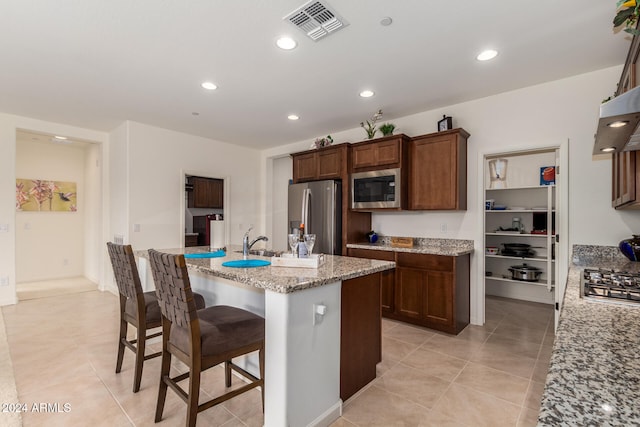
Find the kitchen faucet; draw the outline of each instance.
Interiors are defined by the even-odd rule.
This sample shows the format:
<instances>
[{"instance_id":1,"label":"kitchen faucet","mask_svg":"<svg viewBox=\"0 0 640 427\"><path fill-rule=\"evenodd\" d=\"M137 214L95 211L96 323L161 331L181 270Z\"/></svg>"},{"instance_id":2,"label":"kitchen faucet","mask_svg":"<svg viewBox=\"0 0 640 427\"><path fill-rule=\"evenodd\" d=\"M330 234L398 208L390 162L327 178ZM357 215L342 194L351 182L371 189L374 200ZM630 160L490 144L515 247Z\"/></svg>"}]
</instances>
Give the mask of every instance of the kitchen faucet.
<instances>
[{"instance_id":1,"label":"kitchen faucet","mask_svg":"<svg viewBox=\"0 0 640 427\"><path fill-rule=\"evenodd\" d=\"M259 236L253 240L254 241L249 242L249 234L253 227L250 227L244 235L243 240L243 258L246 259L248 258L249 252L252 246L256 243L261 240L266 241L269 239L265 236Z\"/></svg>"}]
</instances>

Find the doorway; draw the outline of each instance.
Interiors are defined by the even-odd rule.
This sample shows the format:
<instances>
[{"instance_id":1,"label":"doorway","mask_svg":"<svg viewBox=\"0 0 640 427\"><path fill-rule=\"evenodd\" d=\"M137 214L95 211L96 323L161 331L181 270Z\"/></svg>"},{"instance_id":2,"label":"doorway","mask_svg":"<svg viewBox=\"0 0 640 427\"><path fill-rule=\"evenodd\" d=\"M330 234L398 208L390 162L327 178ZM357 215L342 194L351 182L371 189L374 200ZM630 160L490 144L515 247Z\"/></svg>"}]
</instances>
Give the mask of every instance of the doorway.
<instances>
[{"instance_id":1,"label":"doorway","mask_svg":"<svg viewBox=\"0 0 640 427\"><path fill-rule=\"evenodd\" d=\"M16 246L16 293L19 301L30 299L98 289L101 275L101 259L98 247L101 242L102 216L102 156L100 143L72 138L62 139L52 135L29 130L16 129L16 195L21 194L16 200Z\"/></svg>"},{"instance_id":2,"label":"doorway","mask_svg":"<svg viewBox=\"0 0 640 427\"><path fill-rule=\"evenodd\" d=\"M208 246L212 248L224 248L228 242L228 231L226 226L225 215L229 213L228 204L228 180L224 178L217 178L195 174L184 174L185 201L184 218L184 246Z\"/></svg>"}]
</instances>

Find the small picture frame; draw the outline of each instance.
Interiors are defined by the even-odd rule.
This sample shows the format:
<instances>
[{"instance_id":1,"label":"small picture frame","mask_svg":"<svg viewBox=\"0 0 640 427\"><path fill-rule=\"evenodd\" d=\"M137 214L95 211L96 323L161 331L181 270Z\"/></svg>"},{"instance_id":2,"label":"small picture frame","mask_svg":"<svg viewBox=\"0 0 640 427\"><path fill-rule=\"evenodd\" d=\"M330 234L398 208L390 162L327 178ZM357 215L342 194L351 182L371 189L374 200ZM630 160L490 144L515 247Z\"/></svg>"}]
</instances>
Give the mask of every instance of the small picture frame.
<instances>
[{"instance_id":1,"label":"small picture frame","mask_svg":"<svg viewBox=\"0 0 640 427\"><path fill-rule=\"evenodd\" d=\"M451 130L452 128L452 117L444 115L443 114L443 119L437 122L438 126L438 132L442 131Z\"/></svg>"}]
</instances>

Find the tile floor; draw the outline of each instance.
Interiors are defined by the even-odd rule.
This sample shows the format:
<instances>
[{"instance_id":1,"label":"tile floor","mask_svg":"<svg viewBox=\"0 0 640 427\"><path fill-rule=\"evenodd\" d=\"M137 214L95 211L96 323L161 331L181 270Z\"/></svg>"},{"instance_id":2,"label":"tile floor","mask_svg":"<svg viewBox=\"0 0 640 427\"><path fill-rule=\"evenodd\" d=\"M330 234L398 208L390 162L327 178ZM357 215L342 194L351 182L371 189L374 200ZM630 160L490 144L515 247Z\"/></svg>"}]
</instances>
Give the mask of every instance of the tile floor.
<instances>
[{"instance_id":1,"label":"tile floor","mask_svg":"<svg viewBox=\"0 0 640 427\"><path fill-rule=\"evenodd\" d=\"M342 417L332 425L337 426L522 426L535 425L553 341L552 306L488 297L486 323L483 327L471 326L455 337L393 321L383 321L383 361L378 367L378 378L345 403ZM127 350L122 372L114 374L118 319L117 298L112 294L92 291L74 294L30 300L2 308L20 401L30 406L34 403L58 403L60 412L28 412L23 414L23 426L180 426L184 425L185 405L172 393L168 392L164 420L158 424L153 423L160 359L146 361L140 393L132 394L133 354ZM255 390L198 414L198 426L262 426L259 391ZM224 385L222 368L213 368L203 378L203 398L218 393ZM177 362L171 369L181 372L184 367ZM64 412L64 403L69 403L70 411ZM149 351L158 350L155 343Z\"/></svg>"}]
</instances>

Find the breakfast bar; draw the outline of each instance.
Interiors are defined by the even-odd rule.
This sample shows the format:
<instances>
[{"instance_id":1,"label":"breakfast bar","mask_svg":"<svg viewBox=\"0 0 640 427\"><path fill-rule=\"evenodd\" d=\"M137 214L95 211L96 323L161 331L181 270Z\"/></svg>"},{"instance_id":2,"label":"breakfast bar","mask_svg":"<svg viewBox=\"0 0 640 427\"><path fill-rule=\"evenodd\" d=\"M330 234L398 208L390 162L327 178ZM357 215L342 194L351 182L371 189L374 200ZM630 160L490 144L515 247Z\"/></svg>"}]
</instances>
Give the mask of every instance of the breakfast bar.
<instances>
[{"instance_id":1,"label":"breakfast bar","mask_svg":"<svg viewBox=\"0 0 640 427\"><path fill-rule=\"evenodd\" d=\"M317 268L303 268L267 266L252 268L235 268L223 266L223 262L243 259L242 253L235 252L240 248L230 247L223 257L186 259L192 288L204 296L207 306L224 304L239 307L263 316L266 322L265 393L264 426L287 426L328 425L340 416L343 401L375 377L375 365L381 358L380 272L395 268L394 262L325 255L325 262ZM145 290L153 290L154 286L147 259L147 251L137 251L141 280ZM207 247L190 247L177 249L157 249L163 252L178 254L207 253ZM249 372L257 373L257 358L240 361ZM253 259L269 260L269 258L251 255Z\"/></svg>"}]
</instances>

